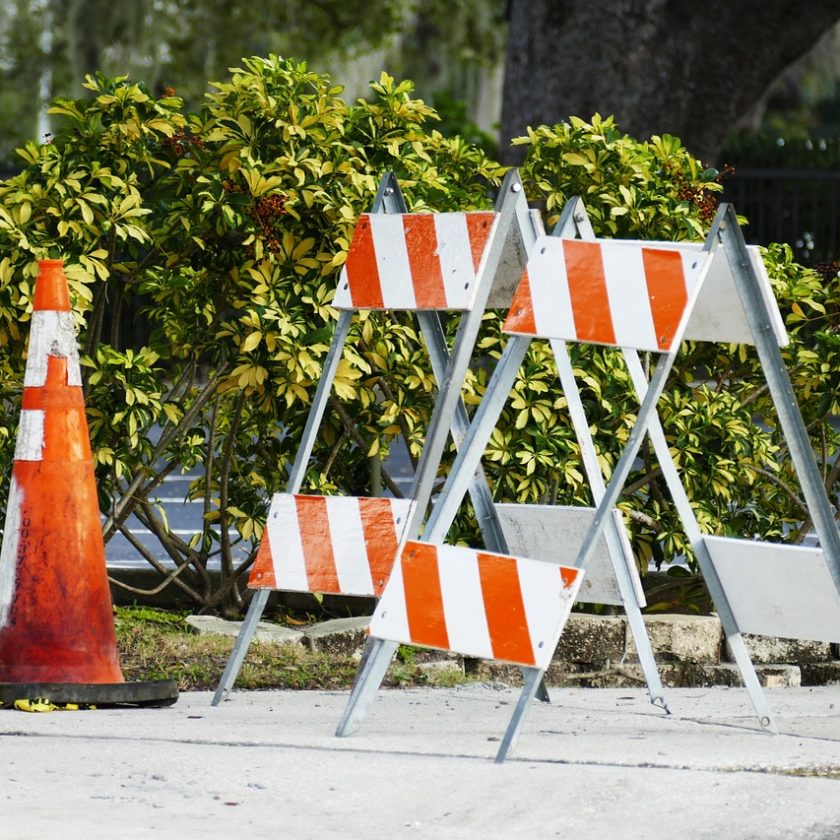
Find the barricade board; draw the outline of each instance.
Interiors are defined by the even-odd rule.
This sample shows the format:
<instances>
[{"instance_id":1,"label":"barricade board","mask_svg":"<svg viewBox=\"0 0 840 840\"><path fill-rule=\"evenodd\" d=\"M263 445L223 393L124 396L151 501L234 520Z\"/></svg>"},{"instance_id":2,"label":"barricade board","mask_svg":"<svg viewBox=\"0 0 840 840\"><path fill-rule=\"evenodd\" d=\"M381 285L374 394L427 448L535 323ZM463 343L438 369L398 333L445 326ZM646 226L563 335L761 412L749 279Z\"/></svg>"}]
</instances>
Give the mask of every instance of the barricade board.
<instances>
[{"instance_id":1,"label":"barricade board","mask_svg":"<svg viewBox=\"0 0 840 840\"><path fill-rule=\"evenodd\" d=\"M682 340L751 344L755 343L735 284L731 268L723 249L705 253L701 243L612 240L586 241L544 235L537 243L515 296L504 329L509 333L657 352L671 351L676 335ZM757 246L746 247L779 346L787 345L789 339Z\"/></svg>"},{"instance_id":2,"label":"barricade board","mask_svg":"<svg viewBox=\"0 0 840 840\"><path fill-rule=\"evenodd\" d=\"M674 248L649 248L618 240L591 241L544 236L535 245L525 273L514 297L504 328L507 333L660 352L669 350L680 329L690 298L696 289L705 263L694 254Z\"/></svg>"},{"instance_id":3,"label":"barricade board","mask_svg":"<svg viewBox=\"0 0 840 840\"><path fill-rule=\"evenodd\" d=\"M496 509L510 553L539 560L573 566L584 538L592 523L596 508L572 506L523 504L497 504ZM577 601L584 603L624 606L624 602L616 578L606 539L602 537L599 541L578 592ZM614 513L617 531L621 535L625 557L629 559L628 568L635 568L632 552L620 511ZM646 601L639 577L636 573L632 578L639 605L644 608Z\"/></svg>"},{"instance_id":4,"label":"barricade board","mask_svg":"<svg viewBox=\"0 0 840 840\"><path fill-rule=\"evenodd\" d=\"M542 561L410 540L404 545L385 592L376 609L370 625L371 635L381 639L451 651L472 657L498 660L545 670L549 665L583 578L582 570Z\"/></svg>"},{"instance_id":5,"label":"barricade board","mask_svg":"<svg viewBox=\"0 0 840 840\"><path fill-rule=\"evenodd\" d=\"M273 495L265 531L249 582L249 588L379 597L383 590L407 526L413 505L412 501L405 499L280 494Z\"/></svg>"},{"instance_id":6,"label":"barricade board","mask_svg":"<svg viewBox=\"0 0 840 840\"><path fill-rule=\"evenodd\" d=\"M819 548L785 545L705 535L703 539L741 632L789 638L840 643L840 597L828 571L823 553Z\"/></svg>"},{"instance_id":7,"label":"barricade board","mask_svg":"<svg viewBox=\"0 0 840 840\"><path fill-rule=\"evenodd\" d=\"M358 221L333 302L337 309L442 310L470 310L475 299L479 266L496 217L495 212L472 212L468 213L443 213L363 214Z\"/></svg>"}]
</instances>

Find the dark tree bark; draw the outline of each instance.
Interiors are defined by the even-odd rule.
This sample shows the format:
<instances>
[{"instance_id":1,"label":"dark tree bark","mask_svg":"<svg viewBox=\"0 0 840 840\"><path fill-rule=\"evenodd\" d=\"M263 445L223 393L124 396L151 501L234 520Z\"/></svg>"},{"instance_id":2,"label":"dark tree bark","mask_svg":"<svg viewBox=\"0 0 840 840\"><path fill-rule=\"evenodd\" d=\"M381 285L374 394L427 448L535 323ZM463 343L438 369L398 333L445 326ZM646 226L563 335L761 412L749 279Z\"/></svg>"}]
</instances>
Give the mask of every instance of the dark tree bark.
<instances>
[{"instance_id":1,"label":"dark tree bark","mask_svg":"<svg viewBox=\"0 0 840 840\"><path fill-rule=\"evenodd\" d=\"M804 54L840 17L840 0L704 0L510 0L510 22L501 125L502 149L512 137L524 134L527 126L558 123L570 116L615 115L619 128L639 139L662 133L678 135L691 152L708 163L714 163L724 137L758 102L785 67Z\"/></svg>"}]
</instances>

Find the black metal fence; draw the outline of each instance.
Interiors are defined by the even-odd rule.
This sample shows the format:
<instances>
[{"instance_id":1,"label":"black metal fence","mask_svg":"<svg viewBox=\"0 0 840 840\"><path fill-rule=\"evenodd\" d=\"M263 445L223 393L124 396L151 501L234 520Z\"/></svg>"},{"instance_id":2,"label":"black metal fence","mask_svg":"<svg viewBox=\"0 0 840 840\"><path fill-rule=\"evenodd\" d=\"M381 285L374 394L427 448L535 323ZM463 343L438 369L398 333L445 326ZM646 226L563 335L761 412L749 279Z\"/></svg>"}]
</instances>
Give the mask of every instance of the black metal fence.
<instances>
[{"instance_id":1,"label":"black metal fence","mask_svg":"<svg viewBox=\"0 0 840 840\"><path fill-rule=\"evenodd\" d=\"M725 179L723 199L732 203L739 214L747 217L749 224L744 230L748 243L765 245L771 242L783 242L791 245L799 262L809 265L831 262L840 258L840 171L777 169L756 169L738 168L735 174Z\"/></svg>"}]
</instances>

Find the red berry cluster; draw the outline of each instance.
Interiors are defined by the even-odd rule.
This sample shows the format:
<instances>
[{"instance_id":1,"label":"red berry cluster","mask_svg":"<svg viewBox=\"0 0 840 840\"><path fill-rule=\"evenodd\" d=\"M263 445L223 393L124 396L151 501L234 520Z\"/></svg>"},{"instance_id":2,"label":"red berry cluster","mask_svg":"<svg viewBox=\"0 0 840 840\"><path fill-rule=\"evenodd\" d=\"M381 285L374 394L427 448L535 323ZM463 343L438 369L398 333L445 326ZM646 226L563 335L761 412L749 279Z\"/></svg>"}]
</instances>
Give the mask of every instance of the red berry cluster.
<instances>
[{"instance_id":1,"label":"red berry cluster","mask_svg":"<svg viewBox=\"0 0 840 840\"><path fill-rule=\"evenodd\" d=\"M717 211L720 199L720 193L711 193L704 189L703 185L687 184L684 176L678 172L674 177L678 187L677 194L678 200L696 205L701 221L705 224L711 224ZM734 167L726 164L718 173L714 180L718 183L722 183L725 178L731 176L735 171Z\"/></svg>"},{"instance_id":2,"label":"red berry cluster","mask_svg":"<svg viewBox=\"0 0 840 840\"><path fill-rule=\"evenodd\" d=\"M706 192L700 188L693 186L681 187L678 193L678 198L682 201L689 203L694 204L698 211L702 223L709 224L713 221L718 205L718 199L716 195Z\"/></svg>"},{"instance_id":3,"label":"red berry cluster","mask_svg":"<svg viewBox=\"0 0 840 840\"><path fill-rule=\"evenodd\" d=\"M259 196L254 202L251 214L259 233L263 236L265 249L275 253L280 250L277 226L278 219L287 213L285 208L287 196L283 195Z\"/></svg>"},{"instance_id":4,"label":"red berry cluster","mask_svg":"<svg viewBox=\"0 0 840 840\"><path fill-rule=\"evenodd\" d=\"M204 148L204 143L200 138L192 134L186 128L181 128L170 137L165 137L162 142L165 147L176 157L181 157L194 148L200 149Z\"/></svg>"},{"instance_id":5,"label":"red berry cluster","mask_svg":"<svg viewBox=\"0 0 840 840\"><path fill-rule=\"evenodd\" d=\"M821 276L825 285L827 286L838 281L837 280L840 275L840 263L836 260L828 263L819 263L814 266L814 268Z\"/></svg>"}]
</instances>

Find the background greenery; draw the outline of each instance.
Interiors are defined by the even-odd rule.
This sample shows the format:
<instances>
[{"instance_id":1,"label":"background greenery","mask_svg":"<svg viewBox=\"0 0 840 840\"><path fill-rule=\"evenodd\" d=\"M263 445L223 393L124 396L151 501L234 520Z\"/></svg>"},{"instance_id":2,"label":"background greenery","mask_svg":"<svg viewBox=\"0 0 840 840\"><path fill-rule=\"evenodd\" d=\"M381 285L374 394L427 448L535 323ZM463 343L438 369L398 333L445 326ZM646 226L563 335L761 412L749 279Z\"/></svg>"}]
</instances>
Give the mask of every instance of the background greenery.
<instances>
[{"instance_id":1,"label":"background greenery","mask_svg":"<svg viewBox=\"0 0 840 840\"><path fill-rule=\"evenodd\" d=\"M415 79L427 101L438 99L456 115L470 101L470 120L475 118L473 106L485 85L485 75L501 65L505 34L504 5L492 0L461 0L456 4L435 0L317 0L268 0L253 4L219 2L215 0L132 0L128 3L99 0L8 0L6 13L0 19L0 159L15 165L13 150L35 136L42 82L48 89L46 99L82 96L84 76L100 72L143 79L156 96L168 87L175 89L191 111L201 106L208 81L223 79L244 55L278 53L307 60L318 72L340 73L352 99L367 93L367 83L384 68L392 75Z\"/></svg>"},{"instance_id":2,"label":"background greenery","mask_svg":"<svg viewBox=\"0 0 840 840\"><path fill-rule=\"evenodd\" d=\"M158 95L127 78L87 77L88 97L56 101L53 141L23 148L24 171L0 185L0 461L8 478L13 452L32 290L39 257L64 257L82 344L87 404L107 539L122 531L131 512L154 533L177 567L172 573L138 544L161 578L201 609L235 613L263 526L270 493L284 488L335 321L330 302L356 217L370 207L382 172L395 171L412 211L488 208L503 170L478 147L435 130L436 112L412 95L412 86L383 74L368 98L349 105L332 79L302 64L273 56L247 59L192 111L167 90ZM753 352L747 347L687 346L660 407L669 440L705 531L799 540L809 526ZM534 129L516 142L527 150L522 175L529 197L552 225L568 197L583 196L598 236L668 239L702 239L714 213L720 178L668 135L640 143L598 115ZM381 461L399 437L416 460L434 400L433 377L412 318L379 313L356 318L303 489L361 495L378 491ZM488 448L485 462L495 498L501 501L591 503L548 346L534 341ZM787 357L832 499L837 499L837 435L831 421L837 410L837 291L818 274L794 264L787 246L772 246L765 258L794 340ZM603 467L609 473L634 421L628 377L611 351L576 349L574 358ZM622 498L640 565L688 551L654 458L647 449ZM195 468L200 474L188 492L203 503L203 531L188 543L172 532L153 500L163 478L175 471ZM473 407L487 386L487 369L502 349L501 313L487 312L479 347L488 364L478 365L465 383L465 399ZM134 348L121 332L121 306L141 307L151 331L146 345ZM451 537L480 544L470 510L464 508ZM213 559L221 560L221 581L207 571Z\"/></svg>"},{"instance_id":3,"label":"background greenery","mask_svg":"<svg viewBox=\"0 0 840 840\"><path fill-rule=\"evenodd\" d=\"M15 165L14 149L37 135L38 107L56 96L81 97L84 76L100 71L108 75L127 74L144 80L154 95L173 87L192 111L200 106L208 80L222 80L243 55L278 53L307 60L312 68L341 78L352 99L366 93L367 81L384 69L396 78L413 78L419 96L459 123L456 132L474 139L476 125L481 126L483 141L494 145L508 27L506 3L498 0L369 0L363 3L358 0L266 0L259 4L233 4L210 0L133 0L129 3L100 0L7 0L0 21L0 160ZM784 145L772 153L780 165L796 165L802 155L822 166L821 141L831 142L840 127L840 26L826 32L814 49L790 66L735 130L718 161L756 167L766 147L775 147L780 137L794 157L789 160ZM750 155L752 137L758 134L757 158Z\"/></svg>"}]
</instances>

